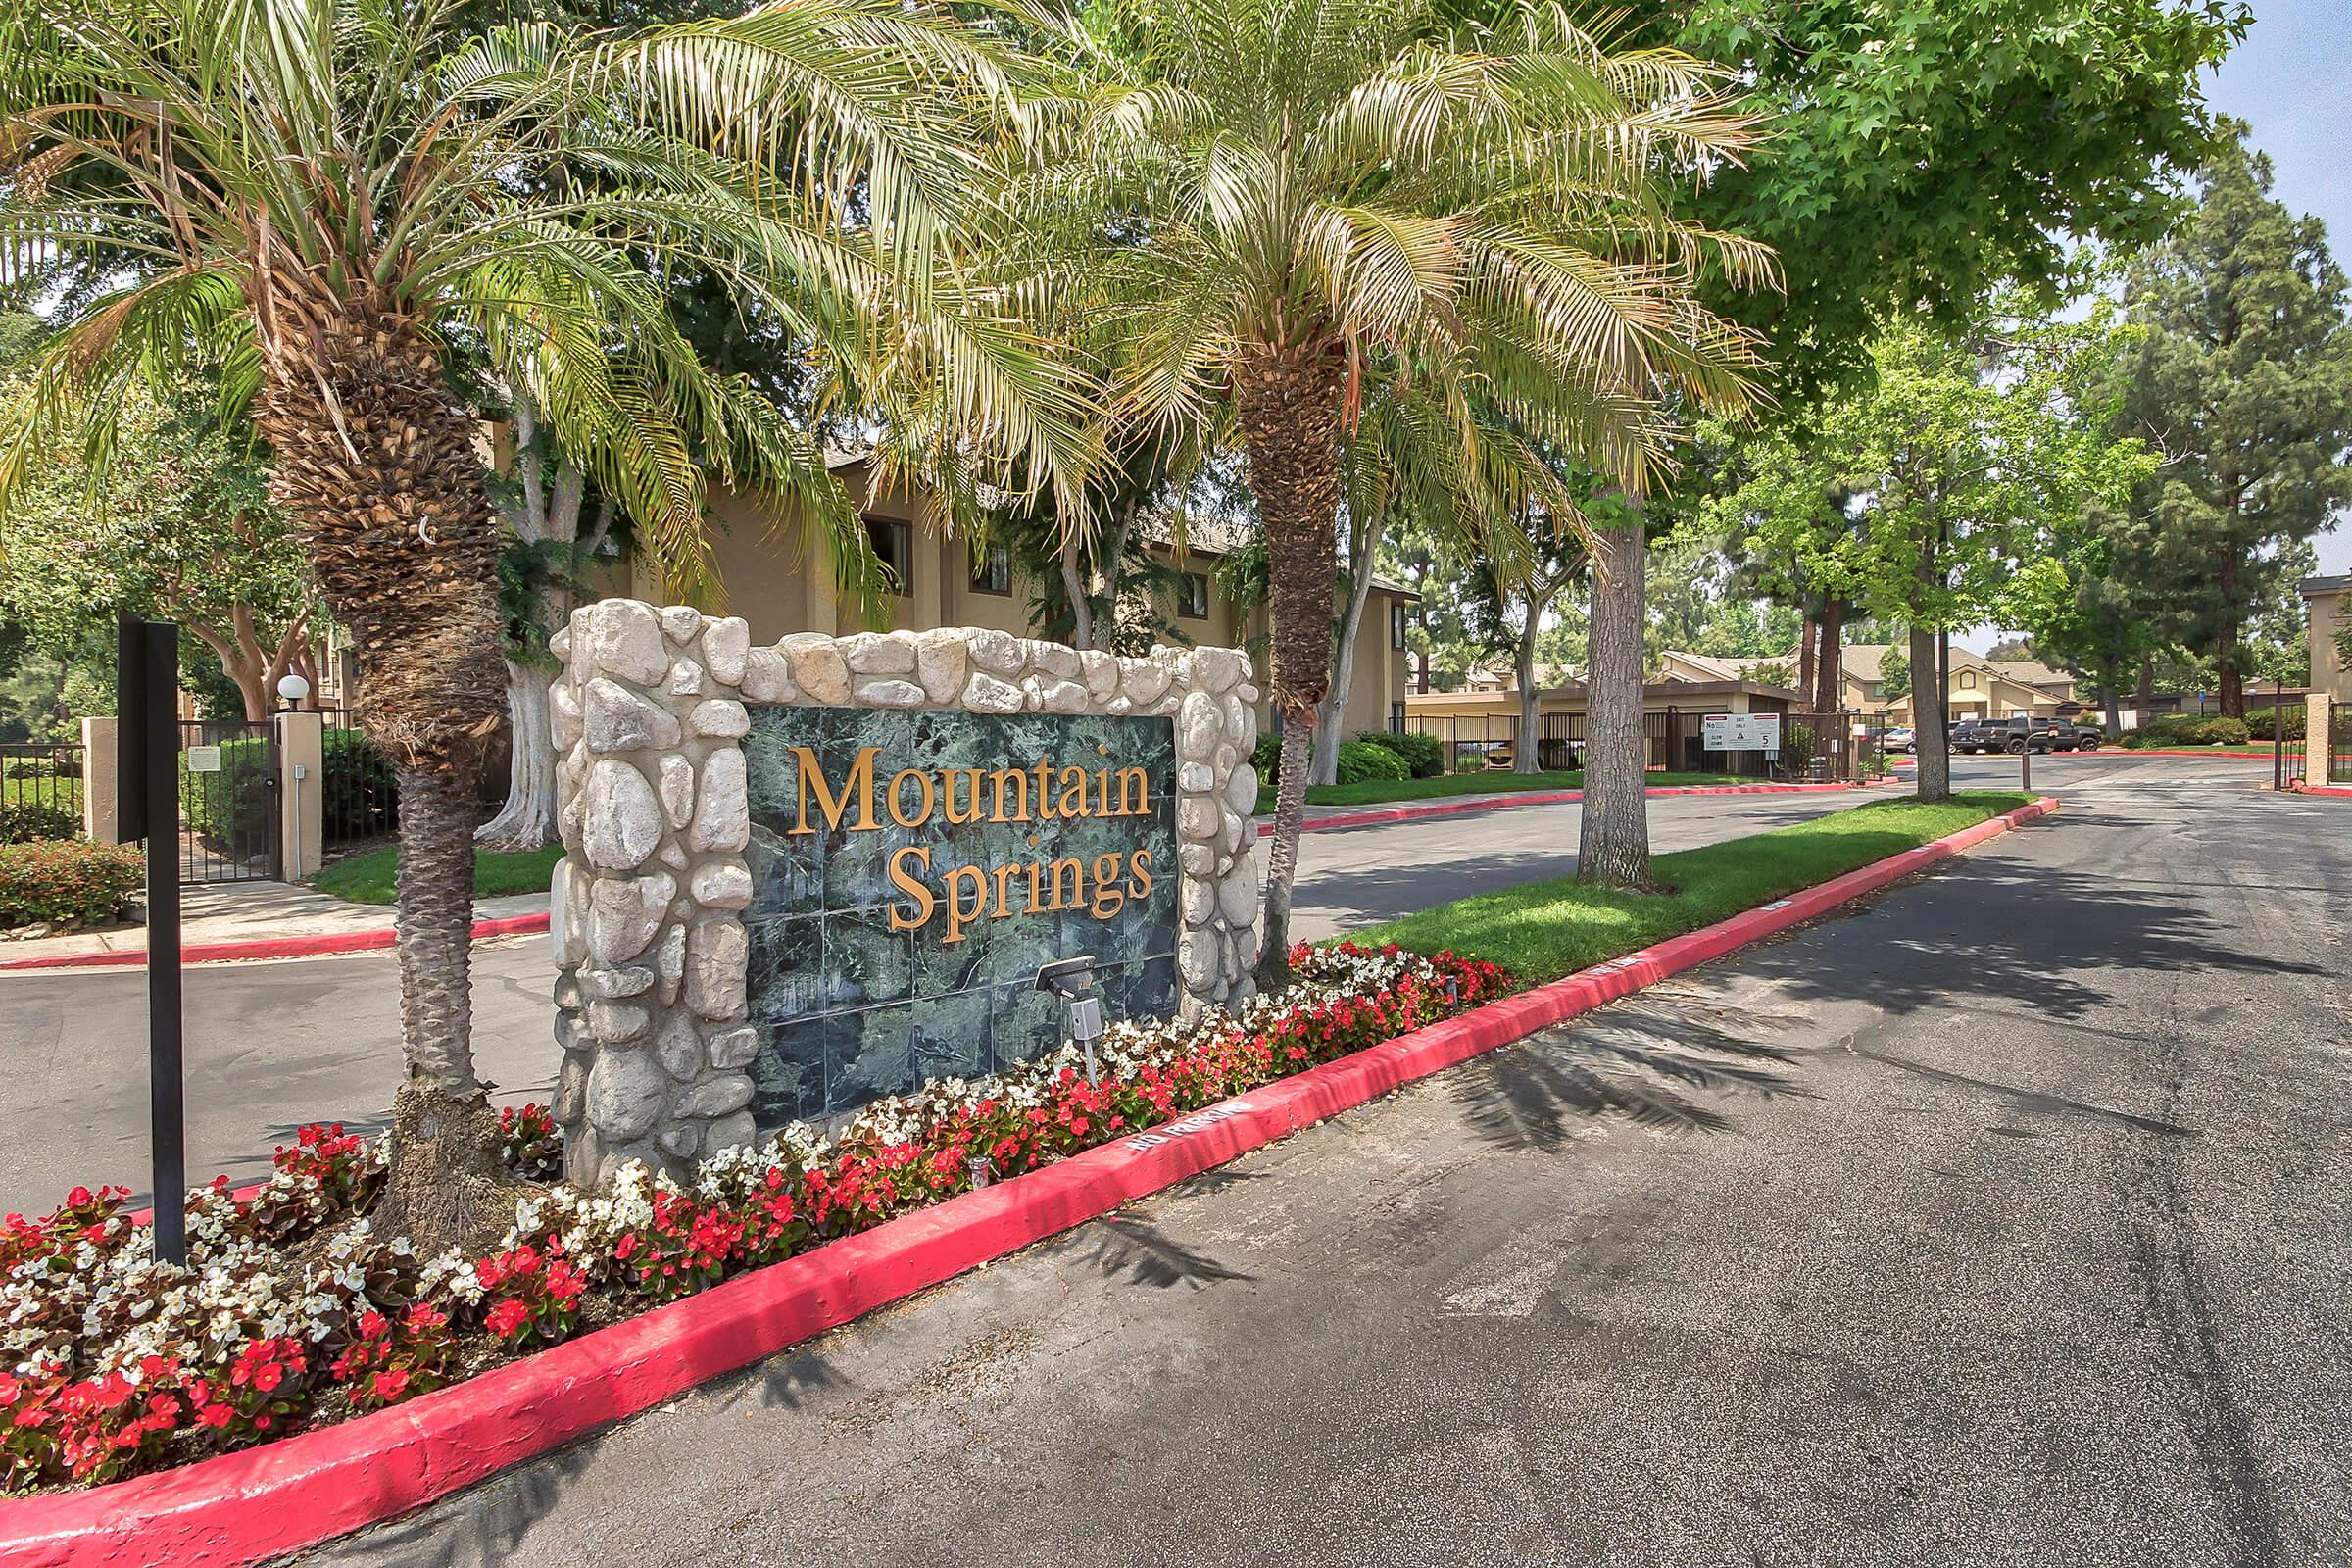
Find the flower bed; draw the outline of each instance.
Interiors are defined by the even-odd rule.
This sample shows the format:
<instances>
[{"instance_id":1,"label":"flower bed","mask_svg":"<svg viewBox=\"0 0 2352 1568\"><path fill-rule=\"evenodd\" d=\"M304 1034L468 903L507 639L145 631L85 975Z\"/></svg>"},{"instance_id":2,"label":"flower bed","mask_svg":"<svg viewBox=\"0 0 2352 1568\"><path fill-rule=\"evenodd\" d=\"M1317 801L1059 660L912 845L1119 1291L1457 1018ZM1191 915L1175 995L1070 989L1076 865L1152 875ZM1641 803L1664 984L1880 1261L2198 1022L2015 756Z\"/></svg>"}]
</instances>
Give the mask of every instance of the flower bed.
<instances>
[{"instance_id":1,"label":"flower bed","mask_svg":"<svg viewBox=\"0 0 2352 1568\"><path fill-rule=\"evenodd\" d=\"M1189 1024L1114 1025L1099 1045L1100 1080L1089 1084L1073 1049L976 1083L947 1082L866 1107L836 1141L796 1126L760 1147L723 1151L683 1183L634 1166L598 1194L559 1186L525 1191L512 1231L488 1256L419 1258L403 1238L376 1239L365 1215L383 1180L384 1149L330 1128L306 1128L261 1191L240 1200L220 1182L189 1196L190 1269L156 1262L147 1229L122 1213L123 1191L76 1192L51 1216L0 1224L0 1490L16 1492L101 1481L196 1459L393 1403L579 1332L796 1254L967 1190L976 1176L1026 1172L1495 999L1509 982L1493 964L1345 946L1297 952L1300 984L1283 999ZM532 1106L506 1118L507 1152L518 1173L543 1169L555 1147L546 1115Z\"/></svg>"}]
</instances>

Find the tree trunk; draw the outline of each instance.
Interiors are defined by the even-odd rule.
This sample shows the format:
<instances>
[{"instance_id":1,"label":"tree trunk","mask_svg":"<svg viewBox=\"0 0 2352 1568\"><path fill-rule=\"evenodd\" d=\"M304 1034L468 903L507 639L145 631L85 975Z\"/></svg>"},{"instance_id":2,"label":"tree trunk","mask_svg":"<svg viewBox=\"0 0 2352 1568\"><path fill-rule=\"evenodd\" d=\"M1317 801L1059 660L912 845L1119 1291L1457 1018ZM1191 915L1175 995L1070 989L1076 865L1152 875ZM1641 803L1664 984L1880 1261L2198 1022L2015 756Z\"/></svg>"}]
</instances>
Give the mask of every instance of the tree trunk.
<instances>
[{"instance_id":1,"label":"tree trunk","mask_svg":"<svg viewBox=\"0 0 2352 1568\"><path fill-rule=\"evenodd\" d=\"M1426 695L1430 690L1430 675L1431 660L1428 651L1424 649L1415 655L1416 681L1415 688L1417 694Z\"/></svg>"},{"instance_id":2,"label":"tree trunk","mask_svg":"<svg viewBox=\"0 0 2352 1568\"><path fill-rule=\"evenodd\" d=\"M1842 687L1842 641L1844 605L1834 600L1824 605L1816 655L1816 681L1813 710L1819 715L1840 711Z\"/></svg>"},{"instance_id":3,"label":"tree trunk","mask_svg":"<svg viewBox=\"0 0 2352 1568\"><path fill-rule=\"evenodd\" d=\"M1231 368L1251 489L1258 502L1268 555L1270 632L1270 696L1281 739L1274 830L1267 867L1257 984L1263 991L1277 992L1289 984L1289 917L1317 705L1327 690L1337 567L1336 533L1339 488L1337 414L1343 373L1337 359L1307 351L1287 356L1271 354L1237 359Z\"/></svg>"},{"instance_id":4,"label":"tree trunk","mask_svg":"<svg viewBox=\"0 0 2352 1568\"><path fill-rule=\"evenodd\" d=\"M1091 650L1096 646L1093 611L1080 559L1079 540L1074 530L1065 529L1059 542L1057 560L1060 579L1071 608L1072 619L1072 646L1081 650Z\"/></svg>"},{"instance_id":5,"label":"tree trunk","mask_svg":"<svg viewBox=\"0 0 2352 1568\"><path fill-rule=\"evenodd\" d=\"M507 798L499 813L473 832L476 846L495 853L519 854L541 849L554 840L557 820L556 759L551 733L550 691L558 669L542 663L524 664L510 659L505 662L511 753Z\"/></svg>"},{"instance_id":6,"label":"tree trunk","mask_svg":"<svg viewBox=\"0 0 2352 1568\"><path fill-rule=\"evenodd\" d=\"M2139 662L2134 691L2135 722L2136 727L2145 727L2148 721L2153 700L2153 683L2152 661L2144 658Z\"/></svg>"},{"instance_id":7,"label":"tree trunk","mask_svg":"<svg viewBox=\"0 0 2352 1568\"><path fill-rule=\"evenodd\" d=\"M1518 743L1514 748L1513 766L1515 774L1534 774L1541 771L1540 700L1535 671L1535 657L1540 628L1540 606L1531 598L1527 604L1526 619L1517 639L1514 657L1519 695Z\"/></svg>"},{"instance_id":8,"label":"tree trunk","mask_svg":"<svg viewBox=\"0 0 2352 1568\"><path fill-rule=\"evenodd\" d=\"M2214 651L2220 714L2243 720L2245 710L2244 679L2238 664L2241 639L2240 613L2236 601L2241 566L2233 547L2224 553L2219 566L2218 585L2224 609L2222 620L2216 634Z\"/></svg>"},{"instance_id":9,"label":"tree trunk","mask_svg":"<svg viewBox=\"0 0 2352 1568\"><path fill-rule=\"evenodd\" d=\"M1356 642L1374 575L1371 564L1378 538L1378 518L1355 524L1351 518L1349 549L1349 592L1344 611L1335 626L1331 662L1331 687L1317 705L1310 785L1336 785L1337 751L1341 742L1352 681Z\"/></svg>"},{"instance_id":10,"label":"tree trunk","mask_svg":"<svg viewBox=\"0 0 2352 1568\"><path fill-rule=\"evenodd\" d=\"M2120 733L2121 727L2119 696L2113 682L2101 684L2100 693L2103 705L2105 726L2111 734Z\"/></svg>"},{"instance_id":11,"label":"tree trunk","mask_svg":"<svg viewBox=\"0 0 2352 1568\"><path fill-rule=\"evenodd\" d=\"M1813 710L1812 695L1815 689L1816 671L1816 623L1809 608L1803 617L1794 686L1807 710Z\"/></svg>"},{"instance_id":12,"label":"tree trunk","mask_svg":"<svg viewBox=\"0 0 2352 1568\"><path fill-rule=\"evenodd\" d=\"M513 1220L514 1193L499 1156L497 1119L476 1077L470 1046L470 947L473 912L473 792L445 771L402 765L397 768L401 843L396 876L404 1035L410 1043L407 1076L395 1097L392 1114L395 1159L374 1218L377 1233L481 1248L493 1244Z\"/></svg>"},{"instance_id":13,"label":"tree trunk","mask_svg":"<svg viewBox=\"0 0 2352 1568\"><path fill-rule=\"evenodd\" d=\"M1646 818L1646 759L1642 725L1642 685L1645 531L1639 521L1629 528L1597 530L1588 658L1588 720L1578 879L1583 882L1635 891L1653 891Z\"/></svg>"},{"instance_id":14,"label":"tree trunk","mask_svg":"<svg viewBox=\"0 0 2352 1568\"><path fill-rule=\"evenodd\" d=\"M537 446L536 414L530 395L517 389L514 402L517 475L521 482L521 505L508 508L507 521L524 545L559 544L564 546L564 582L544 590L531 608L536 631L526 660L504 660L510 751L510 780L503 808L474 832L478 847L501 853L531 853L558 838L556 759L550 727L549 695L556 670L545 640L568 621L572 603L571 578L583 564L577 529L587 482L583 470L561 462L552 487L545 484ZM587 548L591 555L610 527L609 504Z\"/></svg>"},{"instance_id":15,"label":"tree trunk","mask_svg":"<svg viewBox=\"0 0 2352 1568\"><path fill-rule=\"evenodd\" d=\"M1934 803L1950 800L1948 729L1945 719L1946 690L1933 683L1924 684L1915 678L1913 682L1914 732L1918 799ZM1915 624L1909 632L1910 656L1914 669L1935 670L1936 663L1936 639L1934 631Z\"/></svg>"},{"instance_id":16,"label":"tree trunk","mask_svg":"<svg viewBox=\"0 0 2352 1568\"><path fill-rule=\"evenodd\" d=\"M438 352L414 322L376 300L332 292L307 274L275 272L255 282L270 295L257 311L266 376L257 424L277 458L270 484L312 561L323 597L352 634L363 661L360 722L395 767L403 809L396 921L407 1078L394 1105L393 1170L378 1223L381 1234L405 1232L423 1252L495 1238L506 1222L497 1198L496 1127L468 1049L473 799L486 754L504 717L497 529L474 446L475 420L448 392Z\"/></svg>"}]
</instances>

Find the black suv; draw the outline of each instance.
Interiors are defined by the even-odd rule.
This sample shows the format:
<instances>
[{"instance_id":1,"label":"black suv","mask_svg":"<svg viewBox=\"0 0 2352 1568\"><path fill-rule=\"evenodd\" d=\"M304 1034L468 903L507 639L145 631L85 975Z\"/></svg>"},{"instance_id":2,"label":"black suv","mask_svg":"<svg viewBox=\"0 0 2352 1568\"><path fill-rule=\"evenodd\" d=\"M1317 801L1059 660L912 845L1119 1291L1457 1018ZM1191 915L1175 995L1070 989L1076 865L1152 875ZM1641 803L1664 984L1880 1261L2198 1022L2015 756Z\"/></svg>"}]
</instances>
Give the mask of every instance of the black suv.
<instances>
[{"instance_id":1,"label":"black suv","mask_svg":"<svg viewBox=\"0 0 2352 1568\"><path fill-rule=\"evenodd\" d=\"M1962 718L1950 733L1950 749L1956 753L2003 752L2020 755L2030 750L2045 752L2061 749L2072 750L2078 744L2074 727L2057 720L2020 716L2005 718Z\"/></svg>"}]
</instances>

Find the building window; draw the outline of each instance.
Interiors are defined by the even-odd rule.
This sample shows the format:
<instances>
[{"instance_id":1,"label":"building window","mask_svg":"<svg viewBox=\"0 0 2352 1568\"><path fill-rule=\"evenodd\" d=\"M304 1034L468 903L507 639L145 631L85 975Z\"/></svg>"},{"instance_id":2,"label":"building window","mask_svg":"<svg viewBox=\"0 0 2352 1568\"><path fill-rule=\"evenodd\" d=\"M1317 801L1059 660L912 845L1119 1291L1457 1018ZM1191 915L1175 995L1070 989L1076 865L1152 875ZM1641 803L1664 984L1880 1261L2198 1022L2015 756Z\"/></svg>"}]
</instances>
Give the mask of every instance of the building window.
<instances>
[{"instance_id":1,"label":"building window","mask_svg":"<svg viewBox=\"0 0 2352 1568\"><path fill-rule=\"evenodd\" d=\"M1012 572L1009 550L1001 546L988 547L974 572L971 585L974 592L995 595L1009 595L1012 590Z\"/></svg>"},{"instance_id":2,"label":"building window","mask_svg":"<svg viewBox=\"0 0 2352 1568\"><path fill-rule=\"evenodd\" d=\"M912 593L911 575L912 557L910 524L903 520L887 519L867 519L865 525L873 552L882 564L894 591L903 598Z\"/></svg>"},{"instance_id":3,"label":"building window","mask_svg":"<svg viewBox=\"0 0 2352 1568\"><path fill-rule=\"evenodd\" d=\"M1976 674L1972 671L1963 671L1960 676L1959 685L1965 689L1974 689L1976 685Z\"/></svg>"},{"instance_id":4,"label":"building window","mask_svg":"<svg viewBox=\"0 0 2352 1568\"><path fill-rule=\"evenodd\" d=\"M1187 618L1205 619L1209 614L1208 580L1204 573L1186 572L1181 574L1179 598L1179 614Z\"/></svg>"},{"instance_id":5,"label":"building window","mask_svg":"<svg viewBox=\"0 0 2352 1568\"><path fill-rule=\"evenodd\" d=\"M1393 649L1401 650L1407 648L1408 612L1406 605L1400 602L1391 604L1391 644Z\"/></svg>"}]
</instances>

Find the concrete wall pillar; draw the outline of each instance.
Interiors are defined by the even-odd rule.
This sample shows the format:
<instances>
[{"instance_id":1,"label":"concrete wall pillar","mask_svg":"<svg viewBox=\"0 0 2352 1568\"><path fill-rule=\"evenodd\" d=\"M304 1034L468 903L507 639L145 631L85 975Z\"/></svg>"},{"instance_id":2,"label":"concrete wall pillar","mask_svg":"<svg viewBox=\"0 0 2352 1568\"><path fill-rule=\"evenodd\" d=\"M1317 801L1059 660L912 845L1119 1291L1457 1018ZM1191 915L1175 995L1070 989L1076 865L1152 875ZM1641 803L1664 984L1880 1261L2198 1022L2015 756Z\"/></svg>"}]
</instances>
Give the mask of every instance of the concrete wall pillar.
<instances>
[{"instance_id":1,"label":"concrete wall pillar","mask_svg":"<svg viewBox=\"0 0 2352 1568\"><path fill-rule=\"evenodd\" d=\"M322 864L323 816L323 716L317 711L288 711L277 716L283 875L287 882L302 882Z\"/></svg>"},{"instance_id":2,"label":"concrete wall pillar","mask_svg":"<svg viewBox=\"0 0 2352 1568\"><path fill-rule=\"evenodd\" d=\"M2314 692L2308 696L2307 728L2304 750L2304 777L2307 784L2324 785L2328 782L2331 725L2331 699L2326 692Z\"/></svg>"},{"instance_id":3,"label":"concrete wall pillar","mask_svg":"<svg viewBox=\"0 0 2352 1568\"><path fill-rule=\"evenodd\" d=\"M98 844L121 844L117 769L117 718L108 716L80 719L83 754L81 789L82 834Z\"/></svg>"}]
</instances>

